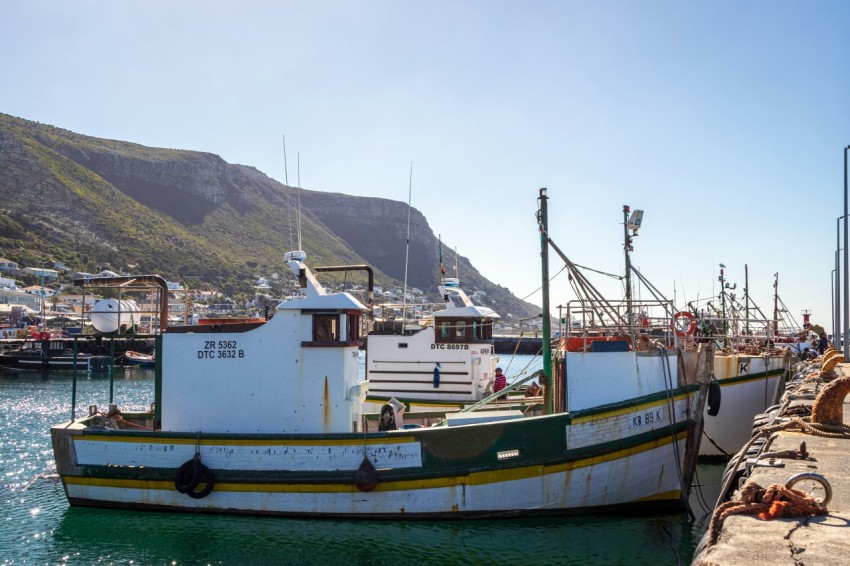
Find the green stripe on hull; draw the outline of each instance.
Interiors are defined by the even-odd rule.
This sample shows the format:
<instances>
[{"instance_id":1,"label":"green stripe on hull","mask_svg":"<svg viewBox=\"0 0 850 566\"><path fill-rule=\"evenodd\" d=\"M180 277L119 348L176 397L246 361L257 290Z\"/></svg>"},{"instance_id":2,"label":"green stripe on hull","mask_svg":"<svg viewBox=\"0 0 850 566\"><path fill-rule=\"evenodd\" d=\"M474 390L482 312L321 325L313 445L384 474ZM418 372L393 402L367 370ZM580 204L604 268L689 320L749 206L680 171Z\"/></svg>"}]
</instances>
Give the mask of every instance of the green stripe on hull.
<instances>
[{"instance_id":1,"label":"green stripe on hull","mask_svg":"<svg viewBox=\"0 0 850 566\"><path fill-rule=\"evenodd\" d=\"M786 373L786 368L781 368L773 370L751 374L740 375L727 378L717 379L717 382L722 386L730 385L743 382L762 379L768 377L779 376Z\"/></svg>"}]
</instances>

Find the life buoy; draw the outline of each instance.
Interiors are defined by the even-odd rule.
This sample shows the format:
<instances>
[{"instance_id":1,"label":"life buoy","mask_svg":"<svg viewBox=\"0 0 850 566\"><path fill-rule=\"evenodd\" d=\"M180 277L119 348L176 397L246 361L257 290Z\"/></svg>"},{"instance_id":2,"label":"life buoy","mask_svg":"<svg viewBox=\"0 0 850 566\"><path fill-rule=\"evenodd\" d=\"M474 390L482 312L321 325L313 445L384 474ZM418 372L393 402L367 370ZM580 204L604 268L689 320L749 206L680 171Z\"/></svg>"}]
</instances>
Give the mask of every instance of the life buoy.
<instances>
[{"instance_id":1,"label":"life buoy","mask_svg":"<svg viewBox=\"0 0 850 566\"><path fill-rule=\"evenodd\" d=\"M40 340L43 341L47 341L49 338L49 334L46 332L41 332L40 335Z\"/></svg>"},{"instance_id":2,"label":"life buoy","mask_svg":"<svg viewBox=\"0 0 850 566\"><path fill-rule=\"evenodd\" d=\"M33 331L32 334L32 339L35 341L39 341L40 339L40 333L37 331Z\"/></svg>"},{"instance_id":3,"label":"life buoy","mask_svg":"<svg viewBox=\"0 0 850 566\"><path fill-rule=\"evenodd\" d=\"M697 325L694 315L692 313L685 311L679 311L673 315L673 319L672 326L677 336L681 337L694 335ZM683 330L679 323L679 319L685 318L688 322L687 328Z\"/></svg>"}]
</instances>

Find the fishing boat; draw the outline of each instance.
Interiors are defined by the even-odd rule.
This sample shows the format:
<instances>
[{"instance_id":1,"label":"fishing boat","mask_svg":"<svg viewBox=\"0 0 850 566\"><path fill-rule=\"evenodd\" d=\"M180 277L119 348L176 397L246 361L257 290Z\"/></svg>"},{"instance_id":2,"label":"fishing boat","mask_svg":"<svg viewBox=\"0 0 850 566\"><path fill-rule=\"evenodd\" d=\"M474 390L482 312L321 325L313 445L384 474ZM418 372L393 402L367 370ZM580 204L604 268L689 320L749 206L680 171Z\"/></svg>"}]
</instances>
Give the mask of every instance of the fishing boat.
<instances>
[{"instance_id":1,"label":"fishing boat","mask_svg":"<svg viewBox=\"0 0 850 566\"><path fill-rule=\"evenodd\" d=\"M437 287L444 303L424 318L410 320L405 315L405 305L381 305L379 309L384 318L375 317L374 329L367 336L366 363L366 411L377 411L392 399L405 406L408 413L419 412L457 410L481 400L491 393L495 371L499 358L494 351L492 325L501 317L488 307L474 304L462 288L458 278L441 276L441 284ZM399 316L393 320L387 316L397 312Z\"/></svg>"},{"instance_id":2,"label":"fishing boat","mask_svg":"<svg viewBox=\"0 0 850 566\"><path fill-rule=\"evenodd\" d=\"M548 358L540 374L547 383L546 412L534 417L515 410L486 410L494 395L483 399L474 407L446 414L436 426L416 428L394 427L394 411L383 412L383 430L368 431L363 406L365 387L359 376L360 319L369 309L347 293L328 293L305 262L304 252L289 252L284 259L304 290L304 297L281 303L270 321L249 328L221 326L167 327L156 337L158 362L152 407L139 411L91 407L78 419L72 403L71 419L50 428L57 469L70 505L173 511L316 517L427 518L495 517L681 506L689 488L699 431L695 415L701 415L704 387L685 380L669 350L616 352ZM541 231L546 234L546 189L540 191ZM548 279L545 252L543 282Z\"/></svg>"},{"instance_id":3,"label":"fishing boat","mask_svg":"<svg viewBox=\"0 0 850 566\"><path fill-rule=\"evenodd\" d=\"M733 292L737 285L727 282L725 268L721 263L719 277L720 291L717 297L718 305L709 302L699 311L692 305L679 313L687 323L678 330L684 342L713 340L717 347L714 362L714 387L716 401L707 403L704 429L705 441L701 442L700 455L710 458L731 456L740 450L750 438L753 418L778 402L784 391L784 384L789 377L794 350L789 343L782 340L778 327L779 297L774 291L774 317L769 319L749 295L749 268L745 264L745 280L742 300Z\"/></svg>"},{"instance_id":4,"label":"fishing boat","mask_svg":"<svg viewBox=\"0 0 850 566\"><path fill-rule=\"evenodd\" d=\"M143 367L154 367L155 363L155 354L146 354L139 352L128 350L124 354L124 364L128 366Z\"/></svg>"},{"instance_id":5,"label":"fishing boat","mask_svg":"<svg viewBox=\"0 0 850 566\"><path fill-rule=\"evenodd\" d=\"M25 341L18 346L0 351L0 367L7 369L47 371L67 371L98 372L108 371L110 364L110 358L106 356L75 352L64 339L54 338L44 331L37 339L30 339Z\"/></svg>"}]
</instances>

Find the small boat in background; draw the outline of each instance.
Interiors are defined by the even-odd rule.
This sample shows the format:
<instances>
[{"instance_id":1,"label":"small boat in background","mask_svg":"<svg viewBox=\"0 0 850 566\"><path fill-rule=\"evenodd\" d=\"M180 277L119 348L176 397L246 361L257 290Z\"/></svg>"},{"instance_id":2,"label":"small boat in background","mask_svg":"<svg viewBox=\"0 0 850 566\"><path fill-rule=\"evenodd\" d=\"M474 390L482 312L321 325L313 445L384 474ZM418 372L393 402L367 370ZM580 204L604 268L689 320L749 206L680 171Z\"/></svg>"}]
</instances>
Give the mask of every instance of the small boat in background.
<instances>
[{"instance_id":1,"label":"small boat in background","mask_svg":"<svg viewBox=\"0 0 850 566\"><path fill-rule=\"evenodd\" d=\"M124 364L128 366L145 367L154 367L155 363L155 354L146 354L129 350L124 353Z\"/></svg>"},{"instance_id":2,"label":"small boat in background","mask_svg":"<svg viewBox=\"0 0 850 566\"><path fill-rule=\"evenodd\" d=\"M108 356L75 352L68 345L64 339L51 338L47 332L41 332L38 339L28 340L16 347L4 350L0 354L0 368L7 369L13 369L47 371L65 371L104 372L109 370L110 360Z\"/></svg>"}]
</instances>

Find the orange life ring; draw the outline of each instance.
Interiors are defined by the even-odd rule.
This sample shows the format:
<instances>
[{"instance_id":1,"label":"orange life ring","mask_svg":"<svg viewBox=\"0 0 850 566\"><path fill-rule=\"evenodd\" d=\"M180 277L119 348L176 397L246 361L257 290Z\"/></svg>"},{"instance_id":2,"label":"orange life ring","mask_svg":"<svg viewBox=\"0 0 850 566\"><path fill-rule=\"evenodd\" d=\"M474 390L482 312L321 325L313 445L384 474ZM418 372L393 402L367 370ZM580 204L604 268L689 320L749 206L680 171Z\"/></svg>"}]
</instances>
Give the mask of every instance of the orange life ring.
<instances>
[{"instance_id":1,"label":"orange life ring","mask_svg":"<svg viewBox=\"0 0 850 566\"><path fill-rule=\"evenodd\" d=\"M685 311L679 311L673 315L673 319L672 326L677 336L681 337L694 335L697 325L694 315L692 313ZM686 330L682 330L678 322L679 318L684 318L688 320L688 326Z\"/></svg>"}]
</instances>

